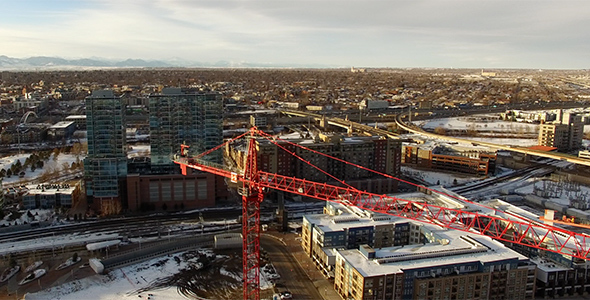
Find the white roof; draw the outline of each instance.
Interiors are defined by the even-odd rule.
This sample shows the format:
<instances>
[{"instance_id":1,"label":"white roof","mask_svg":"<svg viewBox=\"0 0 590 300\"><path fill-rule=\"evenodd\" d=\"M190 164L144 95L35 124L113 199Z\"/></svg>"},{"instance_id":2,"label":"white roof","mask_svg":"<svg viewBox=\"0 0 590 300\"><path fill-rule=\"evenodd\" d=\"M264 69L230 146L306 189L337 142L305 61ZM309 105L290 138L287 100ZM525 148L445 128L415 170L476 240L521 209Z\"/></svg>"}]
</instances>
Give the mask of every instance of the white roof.
<instances>
[{"instance_id":1,"label":"white roof","mask_svg":"<svg viewBox=\"0 0 590 300\"><path fill-rule=\"evenodd\" d=\"M92 243L87 244L86 247L88 251L92 251L101 249L116 245L119 245L121 242L122 241L118 239L116 240L112 240L100 242Z\"/></svg>"},{"instance_id":2,"label":"white roof","mask_svg":"<svg viewBox=\"0 0 590 300\"><path fill-rule=\"evenodd\" d=\"M55 124L50 127L52 129L61 129L66 128L71 125L74 124L74 121L61 121Z\"/></svg>"},{"instance_id":3,"label":"white roof","mask_svg":"<svg viewBox=\"0 0 590 300\"><path fill-rule=\"evenodd\" d=\"M344 250L337 250L338 254L354 267L365 277L371 277L404 272L404 270L456 264L464 264L470 262L491 262L511 259L528 260L528 258L506 247L502 244L485 237L474 234L451 230L444 230L439 228L435 231L437 235L445 237L450 242L446 244L435 243L389 247L375 250L375 259L367 259L358 249ZM437 227L432 225L424 225L433 228Z\"/></svg>"}]
</instances>

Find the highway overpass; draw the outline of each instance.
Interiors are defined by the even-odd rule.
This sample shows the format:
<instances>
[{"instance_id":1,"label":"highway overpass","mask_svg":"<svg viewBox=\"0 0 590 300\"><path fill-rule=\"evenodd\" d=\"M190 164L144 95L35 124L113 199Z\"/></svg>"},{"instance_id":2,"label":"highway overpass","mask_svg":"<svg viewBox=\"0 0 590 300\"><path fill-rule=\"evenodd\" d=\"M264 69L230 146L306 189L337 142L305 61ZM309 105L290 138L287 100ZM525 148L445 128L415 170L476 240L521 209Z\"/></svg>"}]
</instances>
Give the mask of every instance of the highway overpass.
<instances>
[{"instance_id":1,"label":"highway overpass","mask_svg":"<svg viewBox=\"0 0 590 300\"><path fill-rule=\"evenodd\" d=\"M399 128L412 133L437 139L455 142L476 144L496 149L531 155L565 161L586 166L590 166L590 160L580 158L575 156L562 153L533 150L526 148L503 145L487 142L451 137L427 132L415 126L411 126L405 123L402 119L407 116L399 113L396 118L396 123ZM281 113L287 115L312 118L321 124L326 121L328 125L338 126L345 129L350 132L355 131L359 131L368 135L376 135L385 136L394 139L400 139L399 135L382 129L376 128L341 118L328 117L324 115L301 111L285 110L280 110Z\"/></svg>"},{"instance_id":2,"label":"highway overpass","mask_svg":"<svg viewBox=\"0 0 590 300\"><path fill-rule=\"evenodd\" d=\"M415 126L406 124L403 119L407 115L398 115L396 119L397 126L402 129L412 133L437 139L465 143L469 143L486 146L492 148L530 155L566 161L572 163L588 166L590 166L590 160L584 159L571 155L562 153L533 150L527 148L502 145L493 143L452 137L427 132Z\"/></svg>"}]
</instances>

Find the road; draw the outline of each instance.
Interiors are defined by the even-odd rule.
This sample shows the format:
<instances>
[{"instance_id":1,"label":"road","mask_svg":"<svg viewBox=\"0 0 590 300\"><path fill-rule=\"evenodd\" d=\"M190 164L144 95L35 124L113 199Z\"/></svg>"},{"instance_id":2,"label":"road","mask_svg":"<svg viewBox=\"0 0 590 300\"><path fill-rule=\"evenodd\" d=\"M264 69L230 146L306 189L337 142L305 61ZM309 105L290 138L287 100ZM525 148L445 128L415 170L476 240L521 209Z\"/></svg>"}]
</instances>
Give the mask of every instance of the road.
<instances>
[{"instance_id":1,"label":"road","mask_svg":"<svg viewBox=\"0 0 590 300\"><path fill-rule=\"evenodd\" d=\"M285 246L280 240L264 235L261 238L261 244L263 248L269 255L270 259L281 278L277 284L276 291L278 292L288 290L293 294L293 299L312 300L322 299L322 297L316 288L314 284L308 277L305 271L299 264L288 247Z\"/></svg>"}]
</instances>

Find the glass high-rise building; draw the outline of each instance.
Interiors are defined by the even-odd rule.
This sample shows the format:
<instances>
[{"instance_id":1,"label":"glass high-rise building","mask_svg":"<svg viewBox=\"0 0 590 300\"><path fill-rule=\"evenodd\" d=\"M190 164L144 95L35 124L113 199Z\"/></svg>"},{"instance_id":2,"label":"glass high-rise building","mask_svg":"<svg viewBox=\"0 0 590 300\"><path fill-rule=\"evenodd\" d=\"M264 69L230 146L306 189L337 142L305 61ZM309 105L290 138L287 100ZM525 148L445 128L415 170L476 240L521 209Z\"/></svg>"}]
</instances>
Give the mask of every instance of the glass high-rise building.
<instances>
[{"instance_id":1,"label":"glass high-rise building","mask_svg":"<svg viewBox=\"0 0 590 300\"><path fill-rule=\"evenodd\" d=\"M91 96L86 98L86 103L88 150L88 154L84 162L84 167L87 197L90 204L107 214L120 212L122 206L121 201L124 191L121 191L122 183L127 175L127 153L124 105L122 99L109 90L99 90L93 92Z\"/></svg>"},{"instance_id":2,"label":"glass high-rise building","mask_svg":"<svg viewBox=\"0 0 590 300\"><path fill-rule=\"evenodd\" d=\"M150 95L149 100L149 108L151 167L153 173L169 173L179 168L172 161L172 155L178 152L182 143L190 145L189 155L196 155L221 144L223 140L222 130L223 112L222 94L214 92L197 92L185 91L180 88L164 88L160 94ZM204 158L210 161L221 163L222 159L221 151L216 151Z\"/></svg>"}]
</instances>

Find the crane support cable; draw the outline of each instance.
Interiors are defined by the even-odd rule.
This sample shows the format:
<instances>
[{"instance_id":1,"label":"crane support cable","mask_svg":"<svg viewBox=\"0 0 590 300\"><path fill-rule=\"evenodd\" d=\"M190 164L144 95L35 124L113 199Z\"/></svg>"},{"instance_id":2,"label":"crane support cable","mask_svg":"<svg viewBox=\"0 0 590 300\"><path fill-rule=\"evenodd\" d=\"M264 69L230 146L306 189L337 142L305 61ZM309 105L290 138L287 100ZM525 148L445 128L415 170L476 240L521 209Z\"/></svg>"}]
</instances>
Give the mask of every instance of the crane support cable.
<instances>
[{"instance_id":1,"label":"crane support cable","mask_svg":"<svg viewBox=\"0 0 590 300\"><path fill-rule=\"evenodd\" d=\"M225 142L200 154L197 155L196 158L201 158L225 146L230 143L243 137L252 132L250 131L248 131L244 133Z\"/></svg>"},{"instance_id":2,"label":"crane support cable","mask_svg":"<svg viewBox=\"0 0 590 300\"><path fill-rule=\"evenodd\" d=\"M324 170L301 157L294 152L287 149L283 146L263 136L264 137L272 143L286 152L298 159L302 161L308 165L325 174L331 178L346 186L350 188L355 189L355 188L345 182L345 181L338 178ZM265 133L261 132L262 133L266 135Z\"/></svg>"},{"instance_id":3,"label":"crane support cable","mask_svg":"<svg viewBox=\"0 0 590 300\"><path fill-rule=\"evenodd\" d=\"M480 203L471 201L465 198L461 198L444 192L421 185L413 183L391 175L374 170L339 158L334 157L329 155L295 143L270 135L261 131L257 132L272 143L280 147L282 147L275 141L278 140L284 142L288 144L293 145L300 148L326 157L373 173L408 184L415 186L428 191L449 197L457 200L462 201L481 207L495 211L499 211L498 209L491 207L485 205ZM518 215L508 212L502 211L502 212L522 220L528 221L528 219Z\"/></svg>"},{"instance_id":4,"label":"crane support cable","mask_svg":"<svg viewBox=\"0 0 590 300\"><path fill-rule=\"evenodd\" d=\"M530 221L528 222L503 218L498 216L484 214L452 208L443 207L426 203L366 192L351 188L340 187L272 173L258 171L257 182L252 181L238 173L237 181L249 184L257 184L261 187L284 191L317 199L339 203L350 206L354 206L376 212L432 224L455 230L475 232L498 240L513 243L562 254L586 260L590 258L590 236L584 234L572 232L564 229ZM200 164L200 160L194 160L193 165L185 162L176 162L181 165L226 177L230 177L232 172L211 166Z\"/></svg>"}]
</instances>

